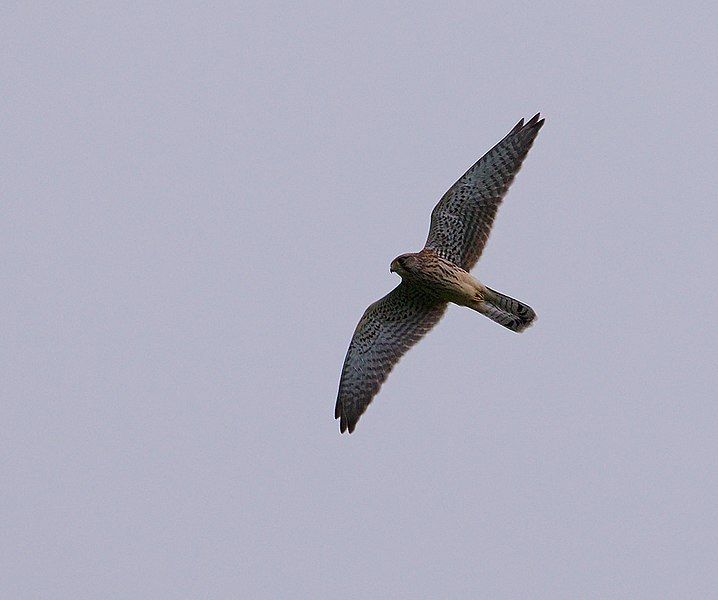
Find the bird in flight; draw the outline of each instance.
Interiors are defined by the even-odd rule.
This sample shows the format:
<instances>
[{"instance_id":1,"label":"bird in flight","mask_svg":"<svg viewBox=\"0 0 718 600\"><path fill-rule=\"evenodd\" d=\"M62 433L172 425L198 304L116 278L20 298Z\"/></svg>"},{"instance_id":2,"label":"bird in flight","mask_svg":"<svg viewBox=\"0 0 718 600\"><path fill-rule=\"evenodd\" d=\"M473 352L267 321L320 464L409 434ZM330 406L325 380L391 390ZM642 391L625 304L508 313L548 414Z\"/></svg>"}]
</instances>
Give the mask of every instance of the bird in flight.
<instances>
[{"instance_id":1,"label":"bird in flight","mask_svg":"<svg viewBox=\"0 0 718 600\"><path fill-rule=\"evenodd\" d=\"M368 307L356 327L343 365L335 410L335 418L340 419L340 431L352 433L358 421L399 359L441 319L449 302L472 309L515 332L521 332L531 324L537 316L531 307L484 285L469 274L483 251L498 208L544 122L537 114L525 124L523 119L497 144L473 165L443 196L432 212L428 238L421 252L402 254L392 261L390 270L401 276L402 282L388 294Z\"/></svg>"}]
</instances>

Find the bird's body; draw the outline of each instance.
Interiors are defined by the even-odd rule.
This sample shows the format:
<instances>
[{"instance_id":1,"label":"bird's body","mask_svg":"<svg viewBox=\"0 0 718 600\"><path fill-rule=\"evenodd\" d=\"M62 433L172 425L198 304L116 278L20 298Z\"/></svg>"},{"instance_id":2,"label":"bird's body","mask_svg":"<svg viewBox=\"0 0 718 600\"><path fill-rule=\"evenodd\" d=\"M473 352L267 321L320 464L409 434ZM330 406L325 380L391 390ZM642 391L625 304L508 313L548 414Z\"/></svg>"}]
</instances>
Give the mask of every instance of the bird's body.
<instances>
[{"instance_id":1,"label":"bird's body","mask_svg":"<svg viewBox=\"0 0 718 600\"><path fill-rule=\"evenodd\" d=\"M466 271L450 261L442 258L433 250L425 249L417 253L404 254L393 261L390 270L400 275L404 281L422 288L427 294L431 295L444 302L451 302L458 305L472 307L484 299L486 288Z\"/></svg>"},{"instance_id":2,"label":"bird's body","mask_svg":"<svg viewBox=\"0 0 718 600\"><path fill-rule=\"evenodd\" d=\"M417 253L403 254L392 261L390 270L400 275L403 281L391 292L368 307L356 328L344 362L334 417L340 418L340 430L351 432L395 364L407 350L422 338L442 317L449 303L469 307L513 331L521 332L535 320L535 312L528 305L485 286L469 273L480 256L489 234L497 209L544 122L537 113L526 125L522 119L510 133L467 171L447 192L433 210L429 234L424 249Z\"/></svg>"}]
</instances>

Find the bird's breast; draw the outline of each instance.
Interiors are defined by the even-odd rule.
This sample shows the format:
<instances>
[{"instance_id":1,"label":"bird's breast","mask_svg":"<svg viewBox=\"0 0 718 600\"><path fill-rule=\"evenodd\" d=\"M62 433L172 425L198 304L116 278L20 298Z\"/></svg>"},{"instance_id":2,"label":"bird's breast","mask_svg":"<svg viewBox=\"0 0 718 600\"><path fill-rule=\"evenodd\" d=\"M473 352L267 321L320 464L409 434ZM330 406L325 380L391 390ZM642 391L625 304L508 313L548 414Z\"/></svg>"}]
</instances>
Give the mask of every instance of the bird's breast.
<instances>
[{"instance_id":1,"label":"bird's breast","mask_svg":"<svg viewBox=\"0 0 718 600\"><path fill-rule=\"evenodd\" d=\"M413 271L412 275L415 282L423 287L429 292L445 300L463 305L475 301L485 287L466 271L454 264L437 256L431 256L420 262Z\"/></svg>"}]
</instances>

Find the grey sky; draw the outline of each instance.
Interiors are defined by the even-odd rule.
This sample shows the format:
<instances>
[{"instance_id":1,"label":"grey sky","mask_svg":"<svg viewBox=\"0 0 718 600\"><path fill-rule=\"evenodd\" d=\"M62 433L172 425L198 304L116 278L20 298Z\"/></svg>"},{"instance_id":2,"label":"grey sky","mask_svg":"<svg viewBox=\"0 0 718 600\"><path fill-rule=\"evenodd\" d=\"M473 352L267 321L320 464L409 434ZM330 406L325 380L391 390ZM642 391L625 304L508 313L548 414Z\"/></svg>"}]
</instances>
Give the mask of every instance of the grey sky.
<instances>
[{"instance_id":1,"label":"grey sky","mask_svg":"<svg viewBox=\"0 0 718 600\"><path fill-rule=\"evenodd\" d=\"M2 196L2 360L0 597L7 598L707 598L718 586L716 330L716 11L711 3L599 3L591 7L562 2L389 6L382 3L244 3L109 6L7 3L0 9ZM469 310L452 307L437 328L402 360L351 437L340 436L333 412L339 373L350 335L365 306L395 286L390 259L423 246L433 205L458 176L515 124L539 110L548 119L503 205L476 275L487 284L529 303L540 314L537 324L519 337Z\"/></svg>"}]
</instances>

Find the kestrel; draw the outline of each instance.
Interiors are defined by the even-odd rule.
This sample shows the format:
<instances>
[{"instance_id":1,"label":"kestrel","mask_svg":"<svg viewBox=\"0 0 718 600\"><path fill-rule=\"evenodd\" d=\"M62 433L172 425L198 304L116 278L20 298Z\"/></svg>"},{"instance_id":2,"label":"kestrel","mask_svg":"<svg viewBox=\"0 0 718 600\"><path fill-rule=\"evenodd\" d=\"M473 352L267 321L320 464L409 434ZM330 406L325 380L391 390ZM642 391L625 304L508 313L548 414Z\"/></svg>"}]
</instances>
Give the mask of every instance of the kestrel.
<instances>
[{"instance_id":1,"label":"kestrel","mask_svg":"<svg viewBox=\"0 0 718 600\"><path fill-rule=\"evenodd\" d=\"M482 253L498 208L544 122L537 114L525 124L523 119L497 144L472 166L443 196L432 212L428 238L421 252L402 254L391 262L390 270L401 276L402 282L388 294L368 307L356 327L343 365L334 417L340 419L340 431L352 433L358 421L399 359L440 320L450 302L473 309L515 332L521 332L531 324L537 316L531 307L484 285L469 274Z\"/></svg>"}]
</instances>

